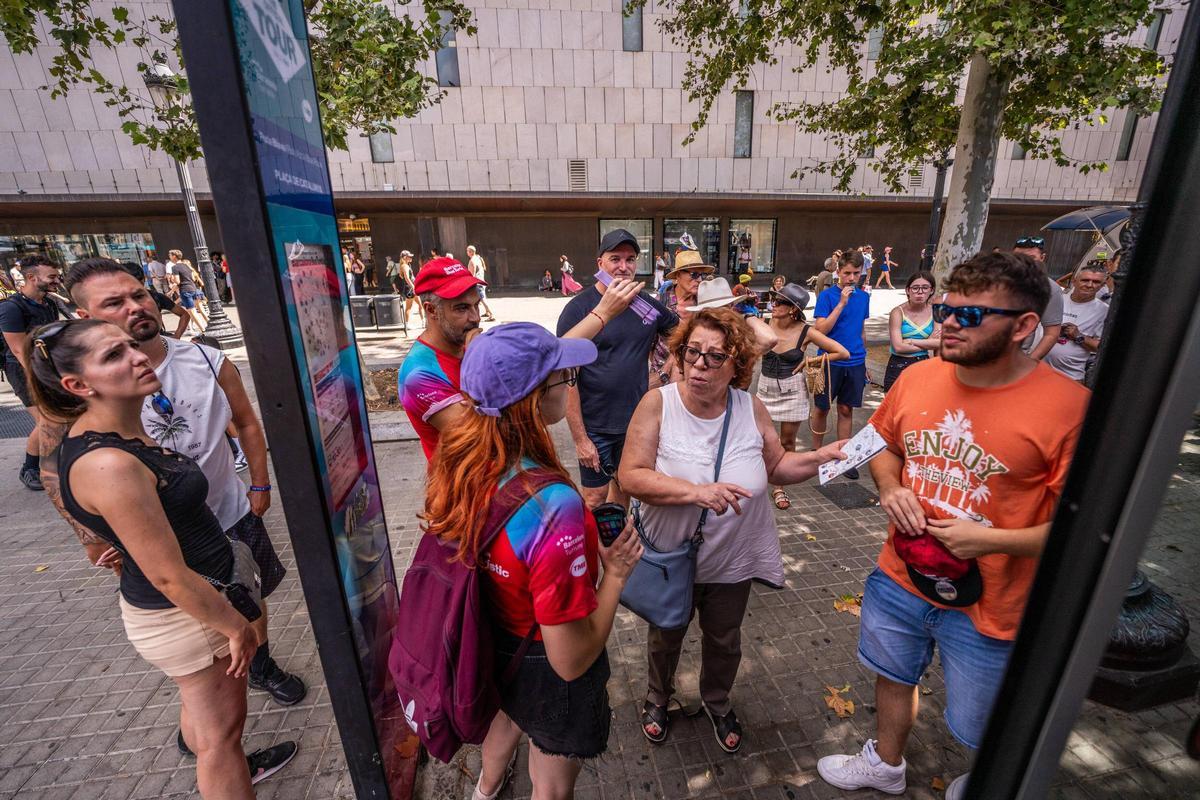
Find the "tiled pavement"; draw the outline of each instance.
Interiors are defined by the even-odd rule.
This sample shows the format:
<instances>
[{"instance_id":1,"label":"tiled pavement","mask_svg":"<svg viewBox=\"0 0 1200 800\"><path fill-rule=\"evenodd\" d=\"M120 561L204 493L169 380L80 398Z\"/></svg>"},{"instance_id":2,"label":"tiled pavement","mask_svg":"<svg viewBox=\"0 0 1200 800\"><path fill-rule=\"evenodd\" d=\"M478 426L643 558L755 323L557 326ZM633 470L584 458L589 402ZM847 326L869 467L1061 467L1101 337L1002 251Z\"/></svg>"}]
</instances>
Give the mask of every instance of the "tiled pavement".
<instances>
[{"instance_id":1,"label":"tiled pavement","mask_svg":"<svg viewBox=\"0 0 1200 800\"><path fill-rule=\"evenodd\" d=\"M860 590L883 538L883 515L878 509L842 512L809 486L792 488L793 509L778 514L789 586L780 592L755 587L744 629L745 657L733 698L748 735L742 752L733 757L719 751L706 721L679 718L666 745L652 748L637 730L636 705L645 688L644 626L622 610L610 646L614 722L609 754L584 769L579 798L748 798L875 797L867 791L844 795L816 778L814 762L825 754L856 749L873 730L872 679L855 661L856 618L832 609L835 597ZM194 769L174 748L177 695L171 683L142 662L124 641L111 576L86 566L76 543L42 497L30 495L14 481L22 442L0 440L0 799L195 797ZM1131 715L1087 703L1063 759L1055 797L1195 797L1200 767L1182 755L1179 742L1200 706L1193 700ZM279 661L309 679L311 695L298 707L283 709L253 692L245 745L249 749L296 737L302 750L286 771L258 786L260 799L353 798L298 581L292 574L272 598L270 640ZM1142 566L1200 621L1200 512L1200 438L1193 430ZM942 685L935 668L922 691L922 708L910 749L909 798L937 798L933 778L949 779L967 767L967 753L950 738L940 718ZM415 441L376 446L398 569L411 559L424 463ZM453 767L432 766L423 773L422 798L468 798L478 756L470 748ZM685 698L696 698L699 642L693 632L686 643L678 680ZM839 720L821 700L826 685L848 685L857 713ZM286 566L295 566L277 507L267 520ZM522 770L505 797L527 798L531 787ZM567 444L562 427L555 431L561 447Z\"/></svg>"}]
</instances>

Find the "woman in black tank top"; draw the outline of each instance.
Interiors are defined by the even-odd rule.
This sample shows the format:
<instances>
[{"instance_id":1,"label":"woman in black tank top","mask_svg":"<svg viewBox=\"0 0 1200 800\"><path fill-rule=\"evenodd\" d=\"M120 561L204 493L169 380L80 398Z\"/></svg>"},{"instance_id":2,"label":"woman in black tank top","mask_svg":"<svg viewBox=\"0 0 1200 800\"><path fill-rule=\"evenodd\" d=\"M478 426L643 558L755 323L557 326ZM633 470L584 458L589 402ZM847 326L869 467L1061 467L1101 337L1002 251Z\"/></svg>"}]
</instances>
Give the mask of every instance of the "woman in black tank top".
<instances>
[{"instance_id":1,"label":"woman in black tank top","mask_svg":"<svg viewBox=\"0 0 1200 800\"><path fill-rule=\"evenodd\" d=\"M246 672L260 640L254 628L205 578L227 582L233 567L232 547L206 503L207 481L194 460L158 447L142 428L139 414L145 397L161 388L148 359L118 327L95 319L55 322L32 331L30 358L33 397L47 418L72 423L59 457L62 503L68 513L121 553L121 611L129 639L142 656L168 674L179 686L182 701L181 730L183 739L197 754L197 784L202 797L247 800L255 796L241 740L246 714Z\"/></svg>"}]
</instances>

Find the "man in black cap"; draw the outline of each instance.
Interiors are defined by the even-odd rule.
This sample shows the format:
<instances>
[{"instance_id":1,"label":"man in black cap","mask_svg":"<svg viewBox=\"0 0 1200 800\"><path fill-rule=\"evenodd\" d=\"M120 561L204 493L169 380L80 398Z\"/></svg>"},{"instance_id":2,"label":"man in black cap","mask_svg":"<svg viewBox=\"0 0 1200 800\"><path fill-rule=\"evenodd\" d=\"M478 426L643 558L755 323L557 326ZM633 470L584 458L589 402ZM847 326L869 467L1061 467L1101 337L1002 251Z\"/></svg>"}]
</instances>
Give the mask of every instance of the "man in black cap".
<instances>
[{"instance_id":1,"label":"man in black cap","mask_svg":"<svg viewBox=\"0 0 1200 800\"><path fill-rule=\"evenodd\" d=\"M593 339L599 351L595 362L580 369L577 386L569 390L567 419L577 450L584 498L591 509L608 500L625 503L625 498L612 479L620 462L626 430L635 408L648 389L648 358L659 336L671 330L678 322L678 316L644 291L632 305L610 320L601 319L602 329ZM637 239L627 230L617 229L605 234L600 243L597 264L601 274L596 284L574 296L561 313L556 332L560 337L590 315L594 315L608 284L616 286L635 279L640 249Z\"/></svg>"}]
</instances>

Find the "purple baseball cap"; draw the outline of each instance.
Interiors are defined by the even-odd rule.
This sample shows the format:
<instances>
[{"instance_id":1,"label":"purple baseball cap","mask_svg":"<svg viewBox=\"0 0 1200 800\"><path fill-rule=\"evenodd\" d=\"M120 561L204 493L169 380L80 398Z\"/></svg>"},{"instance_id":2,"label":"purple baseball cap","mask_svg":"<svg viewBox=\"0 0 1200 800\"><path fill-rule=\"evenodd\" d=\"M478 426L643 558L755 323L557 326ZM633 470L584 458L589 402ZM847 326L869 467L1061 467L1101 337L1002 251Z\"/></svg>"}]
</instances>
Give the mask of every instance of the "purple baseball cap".
<instances>
[{"instance_id":1,"label":"purple baseball cap","mask_svg":"<svg viewBox=\"0 0 1200 800\"><path fill-rule=\"evenodd\" d=\"M460 388L476 402L476 411L491 416L500 416L501 410L528 396L555 370L583 366L591 363L597 358L597 347L589 339L557 338L539 325L527 322L514 322L493 327L476 336L467 348L461 365Z\"/></svg>"}]
</instances>

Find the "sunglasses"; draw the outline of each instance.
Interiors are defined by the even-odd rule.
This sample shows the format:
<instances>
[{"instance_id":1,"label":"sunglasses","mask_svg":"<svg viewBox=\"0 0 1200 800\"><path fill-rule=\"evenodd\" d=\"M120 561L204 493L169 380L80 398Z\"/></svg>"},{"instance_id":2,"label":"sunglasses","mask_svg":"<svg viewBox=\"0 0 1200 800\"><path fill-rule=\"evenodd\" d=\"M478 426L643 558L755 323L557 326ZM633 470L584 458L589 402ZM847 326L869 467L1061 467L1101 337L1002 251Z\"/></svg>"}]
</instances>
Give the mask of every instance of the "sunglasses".
<instances>
[{"instance_id":1,"label":"sunglasses","mask_svg":"<svg viewBox=\"0 0 1200 800\"><path fill-rule=\"evenodd\" d=\"M688 364L693 365L697 363L702 357L707 368L712 369L719 369L726 361L730 357L729 354L713 351L703 352L693 347L684 345L680 350L683 360Z\"/></svg>"},{"instance_id":2,"label":"sunglasses","mask_svg":"<svg viewBox=\"0 0 1200 800\"><path fill-rule=\"evenodd\" d=\"M944 323L950 316L954 316L960 326L964 328L972 328L980 326L987 315L998 315L1012 317L1020 316L1029 312L1019 309L1007 309L983 306L954 306L942 303L932 305L932 317L936 323Z\"/></svg>"},{"instance_id":3,"label":"sunglasses","mask_svg":"<svg viewBox=\"0 0 1200 800\"><path fill-rule=\"evenodd\" d=\"M160 390L154 393L151 397L151 404L154 410L161 416L165 418L171 418L174 414L173 405L168 397Z\"/></svg>"},{"instance_id":4,"label":"sunglasses","mask_svg":"<svg viewBox=\"0 0 1200 800\"><path fill-rule=\"evenodd\" d=\"M50 349L53 345L54 341L70 324L71 320L61 320L42 326L33 340L33 346L41 356L50 366L56 375L61 376L50 354Z\"/></svg>"},{"instance_id":5,"label":"sunglasses","mask_svg":"<svg viewBox=\"0 0 1200 800\"><path fill-rule=\"evenodd\" d=\"M1026 236L1017 240L1014 247L1021 248L1040 248L1044 249L1045 245L1045 241L1044 237L1038 236Z\"/></svg>"},{"instance_id":6,"label":"sunglasses","mask_svg":"<svg viewBox=\"0 0 1200 800\"><path fill-rule=\"evenodd\" d=\"M693 271L689 271L684 274L689 275L693 280L702 281L707 281L714 277L712 273Z\"/></svg>"},{"instance_id":7,"label":"sunglasses","mask_svg":"<svg viewBox=\"0 0 1200 800\"><path fill-rule=\"evenodd\" d=\"M578 368L571 368L567 370L567 376L563 379L546 385L546 391L559 385L566 385L569 387L576 387L578 380Z\"/></svg>"}]
</instances>

